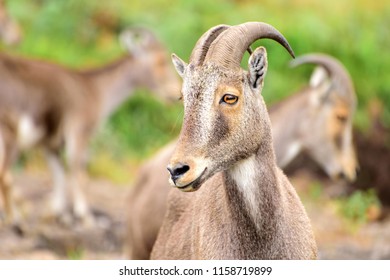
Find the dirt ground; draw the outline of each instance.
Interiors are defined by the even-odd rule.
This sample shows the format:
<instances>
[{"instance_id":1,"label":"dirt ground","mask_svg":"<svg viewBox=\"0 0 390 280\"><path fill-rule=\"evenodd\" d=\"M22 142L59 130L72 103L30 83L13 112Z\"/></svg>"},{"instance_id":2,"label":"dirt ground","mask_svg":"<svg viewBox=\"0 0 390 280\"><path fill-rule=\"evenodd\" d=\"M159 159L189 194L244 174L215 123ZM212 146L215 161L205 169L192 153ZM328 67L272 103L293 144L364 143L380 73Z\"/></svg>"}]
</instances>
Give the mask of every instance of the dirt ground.
<instances>
[{"instance_id":1,"label":"dirt ground","mask_svg":"<svg viewBox=\"0 0 390 280\"><path fill-rule=\"evenodd\" d=\"M367 221L362 223L353 223L341 214L339 206L336 202L341 198L347 198L356 190L342 182L336 183L328 179L311 172L306 169L300 169L290 176L292 183L296 187L311 220L315 236L319 250L319 259L390 259L390 216L386 211L387 208L374 208ZM323 190L319 197L313 198L309 193L313 182L321 182Z\"/></svg>"},{"instance_id":2,"label":"dirt ground","mask_svg":"<svg viewBox=\"0 0 390 280\"><path fill-rule=\"evenodd\" d=\"M319 250L319 259L390 259L390 215L385 211L389 206L389 192L390 148L383 149L384 143L389 140L359 135L356 140L360 153L359 158L361 170L358 175L357 183L349 185L330 181L315 165L303 159L297 161L298 167L303 161L306 168L292 167L287 173L300 195L311 219ZM50 197L51 183L50 178L46 172L33 172L21 171L15 173L16 192L24 221L22 231L0 224L0 259L124 259L123 242L125 219L125 198L131 186L116 185L111 182L100 179L90 179L86 189L87 196L97 222L94 227L86 227L79 225L72 227L61 225L47 218L47 203ZM377 188L383 207L380 213L376 215L369 221L353 228L340 214L333 201L339 197L347 196L359 189L364 189L369 185ZM320 182L323 190L319 197L313 198L309 193L313 182Z\"/></svg>"},{"instance_id":3,"label":"dirt ground","mask_svg":"<svg viewBox=\"0 0 390 280\"><path fill-rule=\"evenodd\" d=\"M49 176L41 172L35 173L20 172L15 174L16 188L16 195L18 199L18 206L22 213L23 224L22 231L13 227L4 225L0 226L0 259L124 259L122 254L124 223L124 201L129 187L114 184L108 181L99 179L89 180L86 190L86 194L94 215L96 222L94 226L86 226L76 222L74 227L57 222L47 216L51 190Z\"/></svg>"},{"instance_id":4,"label":"dirt ground","mask_svg":"<svg viewBox=\"0 0 390 280\"><path fill-rule=\"evenodd\" d=\"M23 234L10 227L4 226L0 227L0 259L121 259L125 258L122 250L123 246L125 198L129 188L125 186L119 186L103 180L90 180L87 190L88 197L97 221L96 227L90 228L78 226L72 229L66 226L45 219L45 211L50 192L50 180L44 176L35 174L19 173L16 178L25 223ZM309 186L311 181L316 179L312 175L303 169L292 177L292 182L300 187L299 191L312 221L321 259L390 259L390 217L370 222L356 229L351 229L340 216L335 208L331 206L332 187L336 188L341 187L328 184L328 189L319 200L313 201L304 197L305 187Z\"/></svg>"}]
</instances>

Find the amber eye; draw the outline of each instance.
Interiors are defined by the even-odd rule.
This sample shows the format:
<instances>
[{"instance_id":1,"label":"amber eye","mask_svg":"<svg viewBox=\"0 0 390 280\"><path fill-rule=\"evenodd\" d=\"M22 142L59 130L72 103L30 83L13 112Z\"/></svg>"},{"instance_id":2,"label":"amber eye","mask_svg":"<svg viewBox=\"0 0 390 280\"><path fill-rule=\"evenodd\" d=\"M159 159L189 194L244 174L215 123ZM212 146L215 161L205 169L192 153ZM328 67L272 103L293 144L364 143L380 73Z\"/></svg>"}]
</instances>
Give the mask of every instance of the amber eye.
<instances>
[{"instance_id":1,"label":"amber eye","mask_svg":"<svg viewBox=\"0 0 390 280\"><path fill-rule=\"evenodd\" d=\"M230 104L228 105L233 105L238 102L238 97L234 95L230 94L225 94L220 101L220 105L222 103Z\"/></svg>"},{"instance_id":2,"label":"amber eye","mask_svg":"<svg viewBox=\"0 0 390 280\"><path fill-rule=\"evenodd\" d=\"M345 115L336 115L337 120L343 123L345 123L347 120L347 116Z\"/></svg>"}]
</instances>

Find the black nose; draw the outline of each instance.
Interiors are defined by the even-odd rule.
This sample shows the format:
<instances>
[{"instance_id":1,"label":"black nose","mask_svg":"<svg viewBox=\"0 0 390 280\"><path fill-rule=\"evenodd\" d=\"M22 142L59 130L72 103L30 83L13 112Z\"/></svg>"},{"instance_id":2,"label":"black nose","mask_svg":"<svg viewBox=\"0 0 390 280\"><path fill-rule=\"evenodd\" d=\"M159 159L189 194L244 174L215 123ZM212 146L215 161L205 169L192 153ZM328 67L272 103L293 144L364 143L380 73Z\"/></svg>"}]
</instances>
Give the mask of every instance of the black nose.
<instances>
[{"instance_id":1,"label":"black nose","mask_svg":"<svg viewBox=\"0 0 390 280\"><path fill-rule=\"evenodd\" d=\"M172 167L172 168L168 166L167 168L170 174L173 181L174 182L180 177L186 173L190 168L189 166L185 164L180 163L176 165Z\"/></svg>"}]
</instances>

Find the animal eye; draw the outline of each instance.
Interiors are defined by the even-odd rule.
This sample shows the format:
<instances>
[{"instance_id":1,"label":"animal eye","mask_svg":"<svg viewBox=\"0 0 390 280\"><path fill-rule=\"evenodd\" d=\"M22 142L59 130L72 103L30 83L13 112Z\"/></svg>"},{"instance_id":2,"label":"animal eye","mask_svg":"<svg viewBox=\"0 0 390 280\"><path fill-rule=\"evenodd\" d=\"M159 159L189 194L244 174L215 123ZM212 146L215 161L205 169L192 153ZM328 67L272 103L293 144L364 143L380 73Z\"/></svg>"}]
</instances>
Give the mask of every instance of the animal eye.
<instances>
[{"instance_id":1,"label":"animal eye","mask_svg":"<svg viewBox=\"0 0 390 280\"><path fill-rule=\"evenodd\" d=\"M345 123L347 120L347 116L343 115L336 115L337 120L343 123Z\"/></svg>"},{"instance_id":2,"label":"animal eye","mask_svg":"<svg viewBox=\"0 0 390 280\"><path fill-rule=\"evenodd\" d=\"M238 97L234 95L230 94L225 94L220 101L220 105L222 103L230 104L228 105L233 105L237 103L238 99Z\"/></svg>"}]
</instances>

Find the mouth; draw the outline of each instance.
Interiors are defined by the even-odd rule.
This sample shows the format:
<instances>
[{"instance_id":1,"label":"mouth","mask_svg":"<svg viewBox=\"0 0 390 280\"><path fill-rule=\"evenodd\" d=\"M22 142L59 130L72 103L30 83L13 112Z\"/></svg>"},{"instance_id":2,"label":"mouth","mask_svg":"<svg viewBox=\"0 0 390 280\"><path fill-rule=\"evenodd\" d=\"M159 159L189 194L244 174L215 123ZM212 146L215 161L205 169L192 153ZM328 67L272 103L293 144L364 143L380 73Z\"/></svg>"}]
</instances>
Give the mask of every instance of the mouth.
<instances>
[{"instance_id":1,"label":"mouth","mask_svg":"<svg viewBox=\"0 0 390 280\"><path fill-rule=\"evenodd\" d=\"M192 192L198 190L203 182L203 176L205 173L207 169L207 166L200 175L194 180L188 184L183 186L178 186L175 184L176 187L180 190L184 192Z\"/></svg>"}]
</instances>

